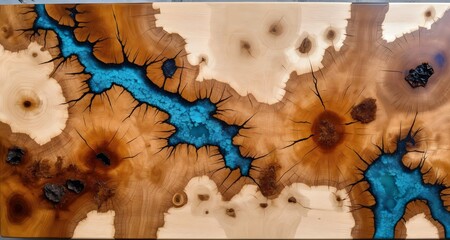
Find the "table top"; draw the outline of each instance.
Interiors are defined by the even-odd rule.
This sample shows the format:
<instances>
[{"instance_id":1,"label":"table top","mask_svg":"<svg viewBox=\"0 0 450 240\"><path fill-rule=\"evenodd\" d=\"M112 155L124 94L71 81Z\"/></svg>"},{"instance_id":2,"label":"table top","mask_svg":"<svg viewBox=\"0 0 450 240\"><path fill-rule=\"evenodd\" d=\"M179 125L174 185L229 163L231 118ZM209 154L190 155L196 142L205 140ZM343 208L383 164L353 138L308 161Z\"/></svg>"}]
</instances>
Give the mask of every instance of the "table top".
<instances>
[{"instance_id":1,"label":"table top","mask_svg":"<svg viewBox=\"0 0 450 240\"><path fill-rule=\"evenodd\" d=\"M154 3L28 5L24 4L0 5L0 234L4 237L114 238L352 238L450 237L444 229L450 229L448 163L450 152L450 70L447 60L450 56L449 4L437 3L404 4L300 3Z\"/></svg>"}]
</instances>

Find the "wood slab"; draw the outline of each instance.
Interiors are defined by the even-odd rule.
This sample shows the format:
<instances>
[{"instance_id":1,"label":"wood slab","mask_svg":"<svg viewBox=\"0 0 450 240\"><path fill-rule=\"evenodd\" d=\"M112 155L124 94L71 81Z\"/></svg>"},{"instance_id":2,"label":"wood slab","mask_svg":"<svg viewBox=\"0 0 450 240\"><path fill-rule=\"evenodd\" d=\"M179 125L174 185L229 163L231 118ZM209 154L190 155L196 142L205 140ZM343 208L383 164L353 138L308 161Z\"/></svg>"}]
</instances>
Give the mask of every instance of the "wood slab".
<instances>
[{"instance_id":1,"label":"wood slab","mask_svg":"<svg viewBox=\"0 0 450 240\"><path fill-rule=\"evenodd\" d=\"M435 206L442 208L443 216L450 210L450 81L450 27L450 4L248 3L143 3L139 4L114 4L0 5L0 235L5 237L80 238L370 238L378 236L424 238L450 237L445 230L450 218L437 216ZM373 184L368 173L374 163L398 155L404 174L419 174L421 181L406 183L397 176L383 175ZM401 204L403 196L384 201L377 192L377 186L387 187L383 196L389 196L399 189L406 189L405 198L414 193L414 184L438 189L434 203L416 196ZM401 212L398 218L384 217L378 212L380 208ZM382 232L379 218L389 222L391 233Z\"/></svg>"}]
</instances>

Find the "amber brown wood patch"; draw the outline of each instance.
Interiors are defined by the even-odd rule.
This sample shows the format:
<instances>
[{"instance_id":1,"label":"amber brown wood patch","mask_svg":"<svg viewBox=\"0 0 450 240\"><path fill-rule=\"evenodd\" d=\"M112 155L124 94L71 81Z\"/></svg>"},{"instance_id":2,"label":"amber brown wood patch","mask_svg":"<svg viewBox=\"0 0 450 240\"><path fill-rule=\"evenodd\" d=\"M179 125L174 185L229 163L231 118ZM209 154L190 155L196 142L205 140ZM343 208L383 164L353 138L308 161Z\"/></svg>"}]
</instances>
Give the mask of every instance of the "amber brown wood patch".
<instances>
[{"instance_id":1,"label":"amber brown wood patch","mask_svg":"<svg viewBox=\"0 0 450 240\"><path fill-rule=\"evenodd\" d=\"M450 37L448 4L253 3L147 3L131 4L0 5L0 234L5 237L102 238L315 238L450 238L450 192L448 175L450 155Z\"/></svg>"}]
</instances>

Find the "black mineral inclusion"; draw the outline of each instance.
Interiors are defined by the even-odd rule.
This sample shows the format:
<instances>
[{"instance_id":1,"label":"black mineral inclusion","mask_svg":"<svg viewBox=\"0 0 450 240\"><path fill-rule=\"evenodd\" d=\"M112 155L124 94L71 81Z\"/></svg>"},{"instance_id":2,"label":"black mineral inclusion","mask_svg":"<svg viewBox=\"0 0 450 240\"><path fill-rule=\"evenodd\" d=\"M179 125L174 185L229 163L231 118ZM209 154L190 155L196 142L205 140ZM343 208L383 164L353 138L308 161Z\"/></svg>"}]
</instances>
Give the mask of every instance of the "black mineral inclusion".
<instances>
[{"instance_id":1,"label":"black mineral inclusion","mask_svg":"<svg viewBox=\"0 0 450 240\"><path fill-rule=\"evenodd\" d=\"M84 183L82 181L74 179L70 179L66 181L66 186L69 190L74 192L78 194L79 193L83 191L84 187Z\"/></svg>"},{"instance_id":2,"label":"black mineral inclusion","mask_svg":"<svg viewBox=\"0 0 450 240\"><path fill-rule=\"evenodd\" d=\"M427 63L421 63L423 64L419 65L414 69L410 69L408 74L405 78L405 79L409 84L412 88L423 87L425 87L430 77L431 77L434 72L433 68Z\"/></svg>"},{"instance_id":3,"label":"black mineral inclusion","mask_svg":"<svg viewBox=\"0 0 450 240\"><path fill-rule=\"evenodd\" d=\"M177 68L175 60L171 58L164 61L161 68L163 72L164 77L167 78L172 78L176 71L178 67Z\"/></svg>"},{"instance_id":4,"label":"black mineral inclusion","mask_svg":"<svg viewBox=\"0 0 450 240\"><path fill-rule=\"evenodd\" d=\"M46 183L43 189L46 198L50 201L54 203L59 203L63 197L65 193L65 190L63 186L56 184L50 183Z\"/></svg>"},{"instance_id":5,"label":"black mineral inclusion","mask_svg":"<svg viewBox=\"0 0 450 240\"><path fill-rule=\"evenodd\" d=\"M8 152L6 162L12 165L16 165L20 164L22 160L24 155L25 155L25 151L19 148L15 147L8 150Z\"/></svg>"},{"instance_id":6,"label":"black mineral inclusion","mask_svg":"<svg viewBox=\"0 0 450 240\"><path fill-rule=\"evenodd\" d=\"M101 152L102 153L97 154L96 157L98 159L102 161L104 165L108 166L112 165L111 164L109 157L105 154Z\"/></svg>"}]
</instances>

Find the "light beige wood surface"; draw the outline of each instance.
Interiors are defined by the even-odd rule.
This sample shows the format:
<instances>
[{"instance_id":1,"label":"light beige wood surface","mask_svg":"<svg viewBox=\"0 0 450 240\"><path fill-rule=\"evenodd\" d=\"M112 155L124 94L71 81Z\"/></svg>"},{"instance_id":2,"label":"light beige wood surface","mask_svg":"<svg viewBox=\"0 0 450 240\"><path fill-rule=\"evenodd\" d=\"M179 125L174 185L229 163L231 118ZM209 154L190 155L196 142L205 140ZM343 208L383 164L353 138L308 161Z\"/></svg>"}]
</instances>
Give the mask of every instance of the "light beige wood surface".
<instances>
[{"instance_id":1,"label":"light beige wood surface","mask_svg":"<svg viewBox=\"0 0 450 240\"><path fill-rule=\"evenodd\" d=\"M170 115L151 105L139 103L128 89L115 85L98 96L89 91L89 76L77 55L61 58L60 40L53 31L32 29L36 14L31 5L0 6L0 157L0 234L8 237L105 238L371 238L375 230L373 207L376 202L362 173L380 154L379 145L387 152L395 151L397 139L405 137L413 124L420 130L414 137L418 144L407 146L408 153L401 160L409 169L420 168L425 183L445 185L440 198L450 210L450 183L448 178L450 150L450 81L440 81L450 77L447 65L436 69L426 88L413 88L404 81L404 74L424 62L440 66L435 54L441 54L445 61L450 58L449 4L254 3L149 3L137 4L45 5L49 17L72 30L77 41L92 44L94 58L111 66L127 63L144 68L148 81L165 91L178 94L188 102L207 98L218 107L213 116L226 124L240 126L239 133L231 139L242 155L254 158L249 176L242 176L238 169L232 170L225 165L221 150L216 146L196 147L187 143L169 147L168 138L178 130L168 122ZM403 238L444 237L444 228L430 213L427 203L417 200L408 203L403 217L395 227L395 236ZM68 179L81 179L86 185L79 195L69 191L62 202L54 203L44 196L43 187L49 183L66 184ZM163 61L172 58L178 67L172 77L163 76ZM6 162L9 152L19 147L24 153L19 165ZM107 154L112 163L107 167L100 160L99 153ZM363 117L353 115L355 108L363 111Z\"/></svg>"}]
</instances>

